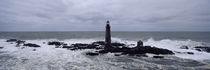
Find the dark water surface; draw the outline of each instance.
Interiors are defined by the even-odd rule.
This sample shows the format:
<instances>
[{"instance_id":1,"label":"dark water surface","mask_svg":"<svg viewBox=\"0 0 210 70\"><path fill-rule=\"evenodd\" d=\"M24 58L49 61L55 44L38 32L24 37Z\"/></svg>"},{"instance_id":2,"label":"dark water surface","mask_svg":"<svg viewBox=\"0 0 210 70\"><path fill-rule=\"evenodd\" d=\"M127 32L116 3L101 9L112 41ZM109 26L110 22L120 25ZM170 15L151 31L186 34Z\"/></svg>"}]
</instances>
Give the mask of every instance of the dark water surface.
<instances>
[{"instance_id":1,"label":"dark water surface","mask_svg":"<svg viewBox=\"0 0 210 70\"><path fill-rule=\"evenodd\" d=\"M129 40L133 40L135 41L140 39L144 40L148 40L149 38L153 38L155 40L169 39L174 40L185 40L189 39L189 40L205 42L210 42L210 32L112 32L112 37L120 38L122 39ZM57 39L61 40L66 39L86 39L95 38L99 38L103 39L105 35L104 32L0 32L0 39L8 39L12 38L23 39L29 40L34 39Z\"/></svg>"}]
</instances>

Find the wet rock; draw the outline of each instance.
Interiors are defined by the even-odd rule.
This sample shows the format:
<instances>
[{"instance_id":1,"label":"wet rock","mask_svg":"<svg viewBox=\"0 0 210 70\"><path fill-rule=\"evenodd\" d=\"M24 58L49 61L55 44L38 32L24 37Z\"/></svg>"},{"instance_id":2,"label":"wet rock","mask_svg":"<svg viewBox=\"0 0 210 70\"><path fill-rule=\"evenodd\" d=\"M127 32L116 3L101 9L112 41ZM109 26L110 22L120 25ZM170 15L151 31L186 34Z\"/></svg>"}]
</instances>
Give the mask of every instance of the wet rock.
<instances>
[{"instance_id":1,"label":"wet rock","mask_svg":"<svg viewBox=\"0 0 210 70\"><path fill-rule=\"evenodd\" d=\"M187 52L185 53L193 55L195 53L191 52Z\"/></svg>"},{"instance_id":2,"label":"wet rock","mask_svg":"<svg viewBox=\"0 0 210 70\"><path fill-rule=\"evenodd\" d=\"M33 47L42 47L40 45L29 43L25 44L24 45L24 46Z\"/></svg>"},{"instance_id":3,"label":"wet rock","mask_svg":"<svg viewBox=\"0 0 210 70\"><path fill-rule=\"evenodd\" d=\"M137 54L134 56L141 57L149 57L145 54Z\"/></svg>"},{"instance_id":4,"label":"wet rock","mask_svg":"<svg viewBox=\"0 0 210 70\"><path fill-rule=\"evenodd\" d=\"M3 49L5 47L0 47L0 49Z\"/></svg>"},{"instance_id":5,"label":"wet rock","mask_svg":"<svg viewBox=\"0 0 210 70\"><path fill-rule=\"evenodd\" d=\"M19 40L16 41L17 44L21 44L25 43L25 41Z\"/></svg>"},{"instance_id":6,"label":"wet rock","mask_svg":"<svg viewBox=\"0 0 210 70\"><path fill-rule=\"evenodd\" d=\"M89 44L75 43L77 44L73 44L70 46L76 49L87 49L87 47Z\"/></svg>"},{"instance_id":7,"label":"wet rock","mask_svg":"<svg viewBox=\"0 0 210 70\"><path fill-rule=\"evenodd\" d=\"M70 50L72 50L73 51L78 49L72 48L67 48Z\"/></svg>"},{"instance_id":8,"label":"wet rock","mask_svg":"<svg viewBox=\"0 0 210 70\"><path fill-rule=\"evenodd\" d=\"M114 56L120 56L122 54L114 54Z\"/></svg>"},{"instance_id":9,"label":"wet rock","mask_svg":"<svg viewBox=\"0 0 210 70\"><path fill-rule=\"evenodd\" d=\"M117 46L115 47L124 46L126 45L122 43L118 43L114 42L116 43L111 43L111 46Z\"/></svg>"},{"instance_id":10,"label":"wet rock","mask_svg":"<svg viewBox=\"0 0 210 70\"><path fill-rule=\"evenodd\" d=\"M71 46L64 46L61 48L74 48Z\"/></svg>"},{"instance_id":11,"label":"wet rock","mask_svg":"<svg viewBox=\"0 0 210 70\"><path fill-rule=\"evenodd\" d=\"M194 50L196 50L201 52L202 50L197 48Z\"/></svg>"},{"instance_id":12,"label":"wet rock","mask_svg":"<svg viewBox=\"0 0 210 70\"><path fill-rule=\"evenodd\" d=\"M98 52L100 53L104 53L113 52L111 53L122 52L124 54L130 54L128 55L137 54L143 54L148 53L155 54L159 55L157 54L164 54L162 55L167 54L175 54L173 52L167 49L158 48L149 46L145 46L141 47L130 48L126 47L118 48L114 48L107 50L102 50Z\"/></svg>"},{"instance_id":13,"label":"wet rock","mask_svg":"<svg viewBox=\"0 0 210 70\"><path fill-rule=\"evenodd\" d=\"M143 41L139 40L137 43L137 47L142 47L143 45Z\"/></svg>"},{"instance_id":14,"label":"wet rock","mask_svg":"<svg viewBox=\"0 0 210 70\"><path fill-rule=\"evenodd\" d=\"M36 49L33 49L33 51L36 51Z\"/></svg>"},{"instance_id":15,"label":"wet rock","mask_svg":"<svg viewBox=\"0 0 210 70\"><path fill-rule=\"evenodd\" d=\"M63 46L67 46L67 44L63 44Z\"/></svg>"},{"instance_id":16,"label":"wet rock","mask_svg":"<svg viewBox=\"0 0 210 70\"><path fill-rule=\"evenodd\" d=\"M25 42L26 41L19 40L17 41L16 42L16 47L19 47L21 45L19 44L24 44Z\"/></svg>"},{"instance_id":17,"label":"wet rock","mask_svg":"<svg viewBox=\"0 0 210 70\"><path fill-rule=\"evenodd\" d=\"M153 58L164 58L164 56L153 56Z\"/></svg>"},{"instance_id":18,"label":"wet rock","mask_svg":"<svg viewBox=\"0 0 210 70\"><path fill-rule=\"evenodd\" d=\"M127 46L135 46L135 44L130 44Z\"/></svg>"},{"instance_id":19,"label":"wet rock","mask_svg":"<svg viewBox=\"0 0 210 70\"><path fill-rule=\"evenodd\" d=\"M87 55L94 56L99 55L99 53L89 52L85 54Z\"/></svg>"},{"instance_id":20,"label":"wet rock","mask_svg":"<svg viewBox=\"0 0 210 70\"><path fill-rule=\"evenodd\" d=\"M87 46L87 49L102 49L100 47L96 47L100 45L95 45L91 44Z\"/></svg>"},{"instance_id":21,"label":"wet rock","mask_svg":"<svg viewBox=\"0 0 210 70\"><path fill-rule=\"evenodd\" d=\"M99 42L94 42L91 44L87 44L79 43L73 44L70 46L63 46L63 48L67 48L71 50L75 50L88 49L97 49L101 51L98 51L98 53L103 54L110 52L113 53L119 53L132 55L141 54L151 53L152 54L164 54L162 55L169 54L174 54L173 52L167 49L158 48L156 47L146 46L142 46L143 44L140 46L142 47L135 46L137 47L131 48L126 46L125 44L121 43L111 43L112 47L111 47L108 49L105 48L105 43L102 41L97 41Z\"/></svg>"},{"instance_id":22,"label":"wet rock","mask_svg":"<svg viewBox=\"0 0 210 70\"><path fill-rule=\"evenodd\" d=\"M94 42L91 44L96 45L105 45L105 42L103 41L96 41L98 42Z\"/></svg>"},{"instance_id":23,"label":"wet rock","mask_svg":"<svg viewBox=\"0 0 210 70\"><path fill-rule=\"evenodd\" d=\"M54 41L51 42L48 42L48 45L54 45L59 46L65 43L62 42Z\"/></svg>"},{"instance_id":24,"label":"wet rock","mask_svg":"<svg viewBox=\"0 0 210 70\"><path fill-rule=\"evenodd\" d=\"M10 39L5 42L15 42L19 40L16 39Z\"/></svg>"},{"instance_id":25,"label":"wet rock","mask_svg":"<svg viewBox=\"0 0 210 70\"><path fill-rule=\"evenodd\" d=\"M196 50L200 51L204 51L210 53L210 47L200 46L196 46L195 49Z\"/></svg>"},{"instance_id":26,"label":"wet rock","mask_svg":"<svg viewBox=\"0 0 210 70\"><path fill-rule=\"evenodd\" d=\"M103 47L98 46L100 45L92 44L88 44L76 43L77 44L73 44L70 46L65 46L65 48L74 48L75 50L80 49L103 49Z\"/></svg>"},{"instance_id":27,"label":"wet rock","mask_svg":"<svg viewBox=\"0 0 210 70\"><path fill-rule=\"evenodd\" d=\"M188 46L181 46L180 49L189 49Z\"/></svg>"}]
</instances>

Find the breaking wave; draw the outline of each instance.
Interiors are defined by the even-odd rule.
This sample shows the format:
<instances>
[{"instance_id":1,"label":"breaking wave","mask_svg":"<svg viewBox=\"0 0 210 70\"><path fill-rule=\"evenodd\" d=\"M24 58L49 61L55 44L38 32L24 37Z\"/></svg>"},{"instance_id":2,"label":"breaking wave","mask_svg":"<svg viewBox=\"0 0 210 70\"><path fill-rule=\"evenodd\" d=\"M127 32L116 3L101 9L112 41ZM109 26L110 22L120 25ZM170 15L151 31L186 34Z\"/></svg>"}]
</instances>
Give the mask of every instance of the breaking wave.
<instances>
[{"instance_id":1,"label":"breaking wave","mask_svg":"<svg viewBox=\"0 0 210 70\"><path fill-rule=\"evenodd\" d=\"M94 38L92 39L68 39L64 40L50 39L29 40L24 40L28 43L33 43L37 44L41 46L40 48L33 48L21 47L13 47L16 45L6 42L6 39L0 39L0 47L5 47L2 49L0 49L0 70L2 69L7 70L11 69L16 70L14 69L27 70L40 70L38 69L47 70L68 70L77 69L84 70L88 69L99 70L116 69L118 70L124 68L120 67L120 68L108 63L109 62L101 61L96 61L92 59L97 59L104 56L99 56L98 58L94 58L84 55L83 56L84 52L91 51L91 50L72 51L65 49L60 48L56 48L43 43L44 42L55 41L59 41L67 43L69 45L76 43L89 43L102 40L104 39ZM149 39L144 41L144 45L149 45L161 48L163 48L171 50L176 53L174 54L176 55L170 55L181 58L194 60L199 61L210 60L210 53L196 51L193 47L198 46L209 46L209 44L204 42L200 42L189 40L171 40L169 39L155 40L152 38ZM119 42L124 43L128 45L133 44L133 45L129 47L135 47L136 45L136 41L126 40L119 38L112 38L113 43L114 42ZM100 60L108 60L104 58L106 58L110 57L115 58L110 54L106 54L103 59ZM179 52L191 52L195 53L193 55L182 53L177 53ZM188 49L180 49L181 46L187 46L190 48ZM36 52L31 50L36 49Z\"/></svg>"}]
</instances>

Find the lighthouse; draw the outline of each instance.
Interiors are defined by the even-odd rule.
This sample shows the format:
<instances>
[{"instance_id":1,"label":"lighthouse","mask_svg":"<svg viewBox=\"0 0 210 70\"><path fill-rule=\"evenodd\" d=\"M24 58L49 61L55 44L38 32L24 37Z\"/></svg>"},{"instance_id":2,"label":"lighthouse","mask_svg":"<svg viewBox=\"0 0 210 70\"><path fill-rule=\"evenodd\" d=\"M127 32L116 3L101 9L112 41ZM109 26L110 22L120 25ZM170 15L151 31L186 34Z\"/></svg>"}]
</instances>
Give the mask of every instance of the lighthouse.
<instances>
[{"instance_id":1,"label":"lighthouse","mask_svg":"<svg viewBox=\"0 0 210 70\"><path fill-rule=\"evenodd\" d=\"M105 39L105 49L111 49L111 35L110 28L111 28L109 23L111 22L107 21L106 24L107 22L106 26L106 30Z\"/></svg>"}]
</instances>

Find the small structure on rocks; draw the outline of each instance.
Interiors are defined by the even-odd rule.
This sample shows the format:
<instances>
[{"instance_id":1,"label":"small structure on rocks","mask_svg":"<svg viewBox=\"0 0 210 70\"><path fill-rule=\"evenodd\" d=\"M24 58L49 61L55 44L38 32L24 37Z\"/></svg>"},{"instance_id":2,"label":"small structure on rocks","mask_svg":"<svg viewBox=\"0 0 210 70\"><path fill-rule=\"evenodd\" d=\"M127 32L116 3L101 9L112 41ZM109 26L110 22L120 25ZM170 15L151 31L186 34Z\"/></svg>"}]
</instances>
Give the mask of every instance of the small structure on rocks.
<instances>
[{"instance_id":1,"label":"small structure on rocks","mask_svg":"<svg viewBox=\"0 0 210 70\"><path fill-rule=\"evenodd\" d=\"M143 47L143 43L140 39L137 43L137 47Z\"/></svg>"},{"instance_id":2,"label":"small structure on rocks","mask_svg":"<svg viewBox=\"0 0 210 70\"><path fill-rule=\"evenodd\" d=\"M149 53L156 54L174 54L173 52L167 49L165 49L154 47L148 46L144 46L142 41L140 39L137 43L137 46L133 48L128 47L124 44L118 43L111 43L111 35L109 21L107 21L106 29L105 42L105 48L99 51L99 53L103 53L102 54L110 52L115 53L130 54L128 55L141 54Z\"/></svg>"}]
</instances>

